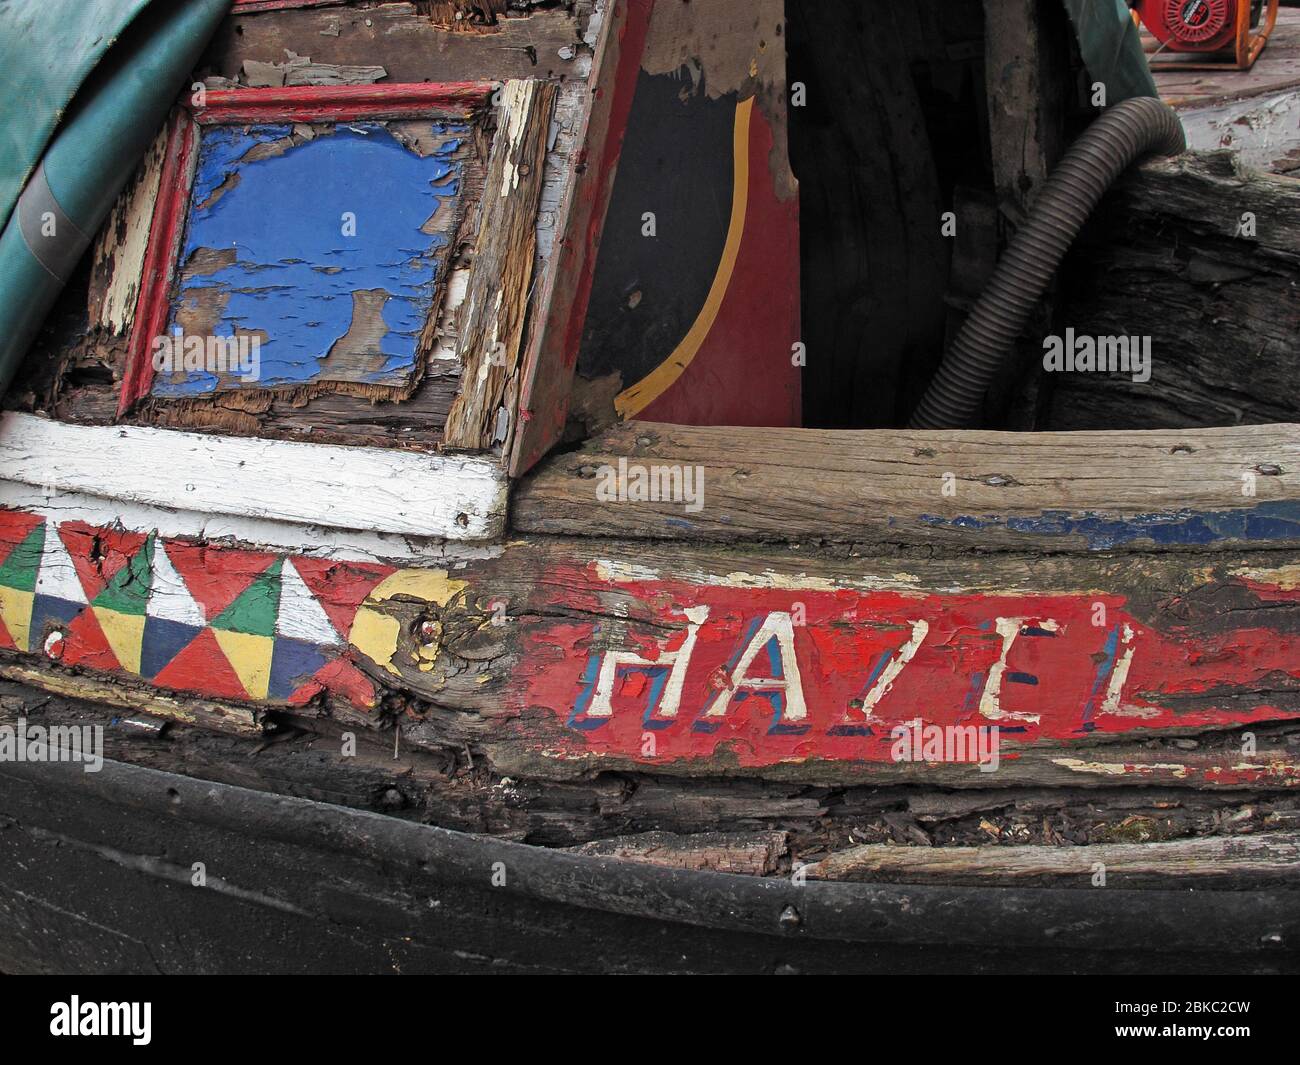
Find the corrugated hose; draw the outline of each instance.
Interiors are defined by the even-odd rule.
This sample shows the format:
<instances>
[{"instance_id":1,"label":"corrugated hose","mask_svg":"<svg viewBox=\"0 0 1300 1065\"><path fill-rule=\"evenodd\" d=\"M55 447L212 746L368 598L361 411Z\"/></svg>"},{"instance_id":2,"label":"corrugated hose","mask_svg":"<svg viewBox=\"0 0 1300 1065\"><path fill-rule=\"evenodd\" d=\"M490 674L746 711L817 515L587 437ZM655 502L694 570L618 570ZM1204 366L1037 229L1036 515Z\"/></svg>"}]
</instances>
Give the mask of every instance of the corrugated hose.
<instances>
[{"instance_id":1,"label":"corrugated hose","mask_svg":"<svg viewBox=\"0 0 1300 1065\"><path fill-rule=\"evenodd\" d=\"M1186 149L1184 132L1175 111L1154 97L1134 97L1107 109L1077 138L1044 186L1027 219L1014 236L909 422L912 429L962 428L968 426L980 410L987 390L1071 245L1107 190L1132 163L1149 154L1178 155Z\"/></svg>"}]
</instances>

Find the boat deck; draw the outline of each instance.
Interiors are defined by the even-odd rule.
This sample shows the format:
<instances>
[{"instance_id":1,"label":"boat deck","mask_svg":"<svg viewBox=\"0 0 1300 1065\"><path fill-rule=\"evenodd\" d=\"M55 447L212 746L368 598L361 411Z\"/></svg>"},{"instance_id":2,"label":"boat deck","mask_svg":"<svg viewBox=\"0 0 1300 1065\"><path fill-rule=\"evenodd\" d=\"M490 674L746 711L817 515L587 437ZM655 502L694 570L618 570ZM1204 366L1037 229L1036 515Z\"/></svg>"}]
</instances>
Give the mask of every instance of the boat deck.
<instances>
[{"instance_id":1,"label":"boat deck","mask_svg":"<svg viewBox=\"0 0 1300 1065\"><path fill-rule=\"evenodd\" d=\"M1277 27L1252 70L1162 70L1153 72L1162 97L1179 111L1192 149L1203 150L1229 148L1238 151L1244 163L1258 170L1294 174L1300 173L1300 8L1285 8L1280 11ZM1199 56L1173 57L1197 63Z\"/></svg>"},{"instance_id":2,"label":"boat deck","mask_svg":"<svg viewBox=\"0 0 1300 1065\"><path fill-rule=\"evenodd\" d=\"M1257 62L1250 71L1225 70L1163 70L1153 72L1163 99L1178 108L1195 108L1258 96L1275 94L1300 87L1300 8L1282 8L1275 30ZM1197 63L1202 58L1191 54L1180 56L1164 52L1161 61Z\"/></svg>"}]
</instances>

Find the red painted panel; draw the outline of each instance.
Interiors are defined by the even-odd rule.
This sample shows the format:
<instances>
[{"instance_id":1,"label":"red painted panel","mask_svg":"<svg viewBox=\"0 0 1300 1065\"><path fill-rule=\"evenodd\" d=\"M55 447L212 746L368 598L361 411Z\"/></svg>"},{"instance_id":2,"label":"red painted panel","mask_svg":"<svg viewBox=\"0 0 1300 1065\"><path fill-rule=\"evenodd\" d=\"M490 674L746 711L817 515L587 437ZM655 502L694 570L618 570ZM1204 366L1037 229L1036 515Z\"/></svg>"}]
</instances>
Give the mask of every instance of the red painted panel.
<instances>
[{"instance_id":1,"label":"red painted panel","mask_svg":"<svg viewBox=\"0 0 1300 1065\"><path fill-rule=\"evenodd\" d=\"M918 721L929 726L997 726L1002 744L1064 743L1137 730L1197 729L1300 716L1262 696L1245 706L1228 695L1275 690L1300 679L1300 634L1261 627L1153 627L1137 618L1123 596L1111 594L978 595L710 586L671 580L611 580L592 566L552 575L553 604L580 616L614 588L633 597L638 618L611 632L611 620L573 620L527 629L515 686L525 708L545 708L559 726L545 743L558 756L598 753L646 763L714 759L750 767L813 759L850 762L892 762L896 728ZM1241 582L1244 594L1295 601L1298 592ZM747 670L742 655L756 647L759 652ZM643 755L653 732L653 757ZM681 696L673 697L675 667Z\"/></svg>"}]
</instances>

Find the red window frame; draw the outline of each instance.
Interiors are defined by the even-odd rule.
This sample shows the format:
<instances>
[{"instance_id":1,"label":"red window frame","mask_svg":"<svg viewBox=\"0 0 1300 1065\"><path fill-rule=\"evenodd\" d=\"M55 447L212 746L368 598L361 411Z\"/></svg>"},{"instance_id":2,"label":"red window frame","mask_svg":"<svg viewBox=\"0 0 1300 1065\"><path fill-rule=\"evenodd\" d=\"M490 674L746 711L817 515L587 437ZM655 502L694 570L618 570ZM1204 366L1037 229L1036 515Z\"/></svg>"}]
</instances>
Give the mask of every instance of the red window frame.
<instances>
[{"instance_id":1,"label":"red window frame","mask_svg":"<svg viewBox=\"0 0 1300 1065\"><path fill-rule=\"evenodd\" d=\"M169 120L167 143L141 274L139 290L117 410L119 418L150 394L153 382L152 341L164 332L170 305L170 295L189 205L201 126L291 122L339 122L396 119L428 115L470 121L487 108L498 86L494 81L379 85L248 88L206 91L201 106L188 97L180 102Z\"/></svg>"}]
</instances>

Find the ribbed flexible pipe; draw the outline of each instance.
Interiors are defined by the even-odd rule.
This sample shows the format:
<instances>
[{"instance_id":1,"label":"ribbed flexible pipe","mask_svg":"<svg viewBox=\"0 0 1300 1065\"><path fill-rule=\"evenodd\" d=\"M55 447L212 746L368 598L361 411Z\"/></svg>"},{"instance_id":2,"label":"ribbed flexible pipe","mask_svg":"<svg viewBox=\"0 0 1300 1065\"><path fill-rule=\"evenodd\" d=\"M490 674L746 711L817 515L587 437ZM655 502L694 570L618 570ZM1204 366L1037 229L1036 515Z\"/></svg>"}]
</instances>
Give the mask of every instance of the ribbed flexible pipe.
<instances>
[{"instance_id":1,"label":"ribbed flexible pipe","mask_svg":"<svg viewBox=\"0 0 1300 1065\"><path fill-rule=\"evenodd\" d=\"M967 427L980 409L985 394L1066 253L1105 192L1132 163L1148 154L1177 155L1186 149L1185 133L1174 111L1155 97L1136 97L1106 109L1072 145L1043 188L1024 225L1017 232L911 418L910 427L924 429Z\"/></svg>"}]
</instances>

